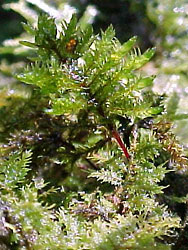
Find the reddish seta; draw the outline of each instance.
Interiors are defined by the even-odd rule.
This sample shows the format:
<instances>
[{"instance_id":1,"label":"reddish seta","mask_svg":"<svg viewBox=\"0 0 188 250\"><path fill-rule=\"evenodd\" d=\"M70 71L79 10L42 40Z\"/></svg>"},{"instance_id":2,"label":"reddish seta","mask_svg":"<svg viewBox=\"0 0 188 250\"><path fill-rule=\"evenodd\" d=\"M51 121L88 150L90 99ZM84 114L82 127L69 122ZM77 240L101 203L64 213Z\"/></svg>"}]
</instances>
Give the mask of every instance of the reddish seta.
<instances>
[{"instance_id":1,"label":"reddish seta","mask_svg":"<svg viewBox=\"0 0 188 250\"><path fill-rule=\"evenodd\" d=\"M116 130L113 130L112 133L113 136L116 140L118 144L121 148L123 150L124 154L128 160L130 157L130 156L128 152L126 147L125 146L125 145L122 140L119 134Z\"/></svg>"}]
</instances>

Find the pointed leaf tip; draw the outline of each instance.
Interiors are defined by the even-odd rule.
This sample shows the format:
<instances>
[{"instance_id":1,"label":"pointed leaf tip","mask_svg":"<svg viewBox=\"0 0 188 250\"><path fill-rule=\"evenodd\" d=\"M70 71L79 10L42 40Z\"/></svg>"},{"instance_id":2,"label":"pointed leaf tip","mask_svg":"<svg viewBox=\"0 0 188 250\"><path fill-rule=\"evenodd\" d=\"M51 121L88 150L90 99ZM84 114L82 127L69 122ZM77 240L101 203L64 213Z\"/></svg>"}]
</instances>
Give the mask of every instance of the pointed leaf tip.
<instances>
[{"instance_id":1,"label":"pointed leaf tip","mask_svg":"<svg viewBox=\"0 0 188 250\"><path fill-rule=\"evenodd\" d=\"M33 43L26 41L19 41L20 44L31 48L35 48L38 46L34 43Z\"/></svg>"}]
</instances>

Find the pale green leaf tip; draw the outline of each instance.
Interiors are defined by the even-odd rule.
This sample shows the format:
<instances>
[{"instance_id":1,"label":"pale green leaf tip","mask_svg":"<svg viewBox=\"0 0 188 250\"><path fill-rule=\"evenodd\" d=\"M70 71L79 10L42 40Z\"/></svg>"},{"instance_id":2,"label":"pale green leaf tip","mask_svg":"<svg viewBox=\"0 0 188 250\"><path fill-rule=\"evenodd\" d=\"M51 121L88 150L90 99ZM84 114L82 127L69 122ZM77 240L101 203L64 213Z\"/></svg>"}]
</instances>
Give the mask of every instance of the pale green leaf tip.
<instances>
[{"instance_id":1,"label":"pale green leaf tip","mask_svg":"<svg viewBox=\"0 0 188 250\"><path fill-rule=\"evenodd\" d=\"M130 40L136 42L137 40L137 36L134 36L130 38Z\"/></svg>"}]
</instances>

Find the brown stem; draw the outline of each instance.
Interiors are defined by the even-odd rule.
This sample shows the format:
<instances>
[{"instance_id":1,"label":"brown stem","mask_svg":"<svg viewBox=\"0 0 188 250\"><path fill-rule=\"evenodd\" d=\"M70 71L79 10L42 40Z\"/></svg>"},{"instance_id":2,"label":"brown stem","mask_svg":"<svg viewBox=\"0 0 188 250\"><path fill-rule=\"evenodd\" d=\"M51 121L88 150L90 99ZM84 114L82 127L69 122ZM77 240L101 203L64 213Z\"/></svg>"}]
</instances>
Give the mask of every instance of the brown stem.
<instances>
[{"instance_id":1,"label":"brown stem","mask_svg":"<svg viewBox=\"0 0 188 250\"><path fill-rule=\"evenodd\" d=\"M118 144L121 148L123 150L124 154L128 160L130 157L130 156L125 146L125 145L122 140L119 134L116 130L113 130L112 133L113 136L116 140Z\"/></svg>"}]
</instances>

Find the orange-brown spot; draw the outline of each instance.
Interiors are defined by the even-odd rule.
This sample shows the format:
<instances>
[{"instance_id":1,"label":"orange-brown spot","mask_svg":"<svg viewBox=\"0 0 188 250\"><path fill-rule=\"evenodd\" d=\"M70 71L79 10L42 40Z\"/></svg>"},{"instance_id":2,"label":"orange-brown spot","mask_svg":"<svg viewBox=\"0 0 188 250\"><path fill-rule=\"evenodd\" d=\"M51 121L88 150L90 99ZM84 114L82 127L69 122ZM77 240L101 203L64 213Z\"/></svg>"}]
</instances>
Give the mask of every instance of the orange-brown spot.
<instances>
[{"instance_id":1,"label":"orange-brown spot","mask_svg":"<svg viewBox=\"0 0 188 250\"><path fill-rule=\"evenodd\" d=\"M71 53L72 52L75 50L77 44L77 40L73 39L69 39L71 40L66 44L66 50Z\"/></svg>"}]
</instances>

